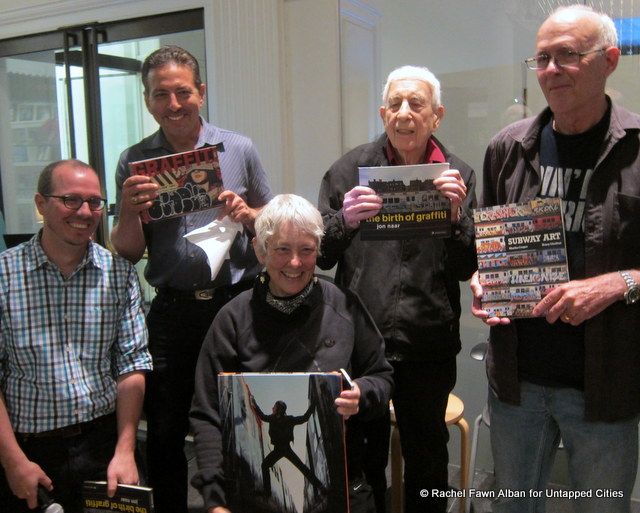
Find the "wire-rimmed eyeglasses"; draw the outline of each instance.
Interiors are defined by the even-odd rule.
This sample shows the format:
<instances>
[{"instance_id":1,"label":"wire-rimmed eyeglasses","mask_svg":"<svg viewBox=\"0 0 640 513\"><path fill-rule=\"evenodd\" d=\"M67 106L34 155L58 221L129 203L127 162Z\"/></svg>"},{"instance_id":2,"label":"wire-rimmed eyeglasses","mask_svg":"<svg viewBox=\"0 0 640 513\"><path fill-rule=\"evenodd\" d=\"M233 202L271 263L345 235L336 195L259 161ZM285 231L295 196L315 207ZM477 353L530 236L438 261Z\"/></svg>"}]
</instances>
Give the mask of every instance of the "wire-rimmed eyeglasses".
<instances>
[{"instance_id":1,"label":"wire-rimmed eyeglasses","mask_svg":"<svg viewBox=\"0 0 640 513\"><path fill-rule=\"evenodd\" d=\"M606 48L597 49L583 52L578 52L568 49L562 49L552 55L542 52L532 57L525 59L524 61L529 69L534 70L545 70L548 66L551 60L553 60L556 66L561 68L566 67L576 67L579 63L582 57L586 55L598 52L605 52Z\"/></svg>"}]
</instances>

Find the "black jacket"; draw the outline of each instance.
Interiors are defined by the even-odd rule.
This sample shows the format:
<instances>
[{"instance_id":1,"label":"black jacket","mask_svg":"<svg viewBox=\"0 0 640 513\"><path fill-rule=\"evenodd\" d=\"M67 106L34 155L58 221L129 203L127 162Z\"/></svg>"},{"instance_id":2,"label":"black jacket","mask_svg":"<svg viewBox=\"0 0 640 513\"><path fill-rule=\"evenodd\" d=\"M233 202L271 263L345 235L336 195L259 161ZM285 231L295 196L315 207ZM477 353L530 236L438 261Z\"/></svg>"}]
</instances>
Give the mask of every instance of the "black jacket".
<instances>
[{"instance_id":1,"label":"black jacket","mask_svg":"<svg viewBox=\"0 0 640 513\"><path fill-rule=\"evenodd\" d=\"M640 116L613 104L609 127L587 190L585 212L585 269L587 278L614 271L640 267ZM585 414L588 421L616 421L630 418L640 413L640 304L628 306L620 300L585 322ZM484 167L483 206L528 201L539 193L541 182L539 152L541 131L551 118L552 112L547 108L539 116L517 122L505 128L492 139L486 153ZM487 361L487 368L490 384L502 401L518 405L520 398L517 355L518 340L515 325L491 327L491 340Z\"/></svg>"},{"instance_id":2,"label":"black jacket","mask_svg":"<svg viewBox=\"0 0 640 513\"><path fill-rule=\"evenodd\" d=\"M378 330L357 296L323 280L318 280L311 293L300 307L288 316L266 304L267 285L258 278L253 290L243 292L224 306L217 315L204 341L196 370L194 397L190 416L194 434L198 471L192 482L202 493L206 509L225 504L221 424L218 402L217 373L222 372L328 372L345 368L356 381L361 392L359 413L350 419L366 419L380 415L387 409L392 389L392 367L384 358L384 343Z\"/></svg>"},{"instance_id":3,"label":"black jacket","mask_svg":"<svg viewBox=\"0 0 640 513\"><path fill-rule=\"evenodd\" d=\"M359 295L374 319L385 340L388 359L394 360L435 361L455 356L461 348L459 335L460 299L459 282L470 278L476 268L476 261L471 210L475 205L475 175L473 169L448 151L434 138L452 168L460 171L468 190L460 222L453 227L451 238L378 241L360 241L359 230L348 231L344 224L341 210L345 193L358 185L358 167L389 166L385 151L388 139L383 135L374 142L357 147L335 162L327 172L322 181L318 204L324 219L326 231L317 265L323 269L331 269L337 262L336 283L349 288Z\"/></svg>"}]
</instances>

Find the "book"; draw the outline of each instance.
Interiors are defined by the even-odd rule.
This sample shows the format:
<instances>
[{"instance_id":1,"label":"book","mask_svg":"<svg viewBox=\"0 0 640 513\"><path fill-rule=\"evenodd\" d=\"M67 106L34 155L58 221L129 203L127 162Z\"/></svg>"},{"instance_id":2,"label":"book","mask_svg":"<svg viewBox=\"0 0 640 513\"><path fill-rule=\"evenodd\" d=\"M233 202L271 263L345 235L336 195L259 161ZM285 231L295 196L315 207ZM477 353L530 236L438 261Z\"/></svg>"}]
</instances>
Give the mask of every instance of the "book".
<instances>
[{"instance_id":1,"label":"book","mask_svg":"<svg viewBox=\"0 0 640 513\"><path fill-rule=\"evenodd\" d=\"M218 152L224 151L223 143L207 146L189 151L128 163L131 175L142 175L149 176L159 186L158 195L153 204L147 211L142 212L143 222L159 221L217 207L223 203L218 198L223 189L223 183L219 163Z\"/></svg>"},{"instance_id":2,"label":"book","mask_svg":"<svg viewBox=\"0 0 640 513\"><path fill-rule=\"evenodd\" d=\"M341 391L342 376L334 373L257 373L229 374L223 373L218 376L219 393L223 440L224 472L227 477L226 484L227 507L232 511L259 513L321 513L348 512L348 500L343 416L337 413L334 401Z\"/></svg>"},{"instance_id":3,"label":"book","mask_svg":"<svg viewBox=\"0 0 640 513\"><path fill-rule=\"evenodd\" d=\"M536 304L554 287L569 280L562 202L559 198L537 198L527 202L474 209L474 220L479 277L483 289L482 308L492 316L516 318L534 317L531 312Z\"/></svg>"},{"instance_id":4,"label":"book","mask_svg":"<svg viewBox=\"0 0 640 513\"><path fill-rule=\"evenodd\" d=\"M84 481L82 493L84 513L120 512L131 513L153 513L154 510L152 489L147 487L131 485L118 484L116 494L110 498L107 494L107 481Z\"/></svg>"},{"instance_id":5,"label":"book","mask_svg":"<svg viewBox=\"0 0 640 513\"><path fill-rule=\"evenodd\" d=\"M360 224L360 235L362 240L384 240L441 237L449 237L451 232L451 207L450 200L440 193L433 184L433 180L450 167L448 163L397 166L359 167L359 184L373 189L383 199L383 206L379 213Z\"/></svg>"}]
</instances>

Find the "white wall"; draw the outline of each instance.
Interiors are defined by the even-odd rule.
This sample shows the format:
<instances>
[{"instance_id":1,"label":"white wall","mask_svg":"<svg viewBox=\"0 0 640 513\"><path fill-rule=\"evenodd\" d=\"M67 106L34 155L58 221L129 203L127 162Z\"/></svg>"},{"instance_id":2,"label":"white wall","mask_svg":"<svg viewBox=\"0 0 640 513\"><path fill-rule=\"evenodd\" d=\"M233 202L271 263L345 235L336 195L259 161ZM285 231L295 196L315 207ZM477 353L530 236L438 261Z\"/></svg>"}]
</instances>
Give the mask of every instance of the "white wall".
<instances>
[{"instance_id":1,"label":"white wall","mask_svg":"<svg viewBox=\"0 0 640 513\"><path fill-rule=\"evenodd\" d=\"M322 174L341 153L341 120L339 22L338 2L334 0L284 0L285 63L285 100L288 119L288 151L287 176L284 189L288 192L295 192L305 197L315 204Z\"/></svg>"}]
</instances>

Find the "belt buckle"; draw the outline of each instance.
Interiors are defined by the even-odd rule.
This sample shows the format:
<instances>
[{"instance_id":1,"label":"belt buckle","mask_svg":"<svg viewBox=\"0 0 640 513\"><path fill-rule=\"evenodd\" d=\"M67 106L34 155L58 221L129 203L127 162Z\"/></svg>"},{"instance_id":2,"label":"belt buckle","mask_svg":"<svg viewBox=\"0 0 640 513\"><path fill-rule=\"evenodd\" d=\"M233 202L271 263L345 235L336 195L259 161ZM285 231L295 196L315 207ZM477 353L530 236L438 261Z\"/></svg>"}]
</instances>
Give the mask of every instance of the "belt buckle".
<instances>
[{"instance_id":1,"label":"belt buckle","mask_svg":"<svg viewBox=\"0 0 640 513\"><path fill-rule=\"evenodd\" d=\"M201 289L203 290L198 290L194 291L194 295L196 300L211 300L213 297L214 289Z\"/></svg>"}]
</instances>

